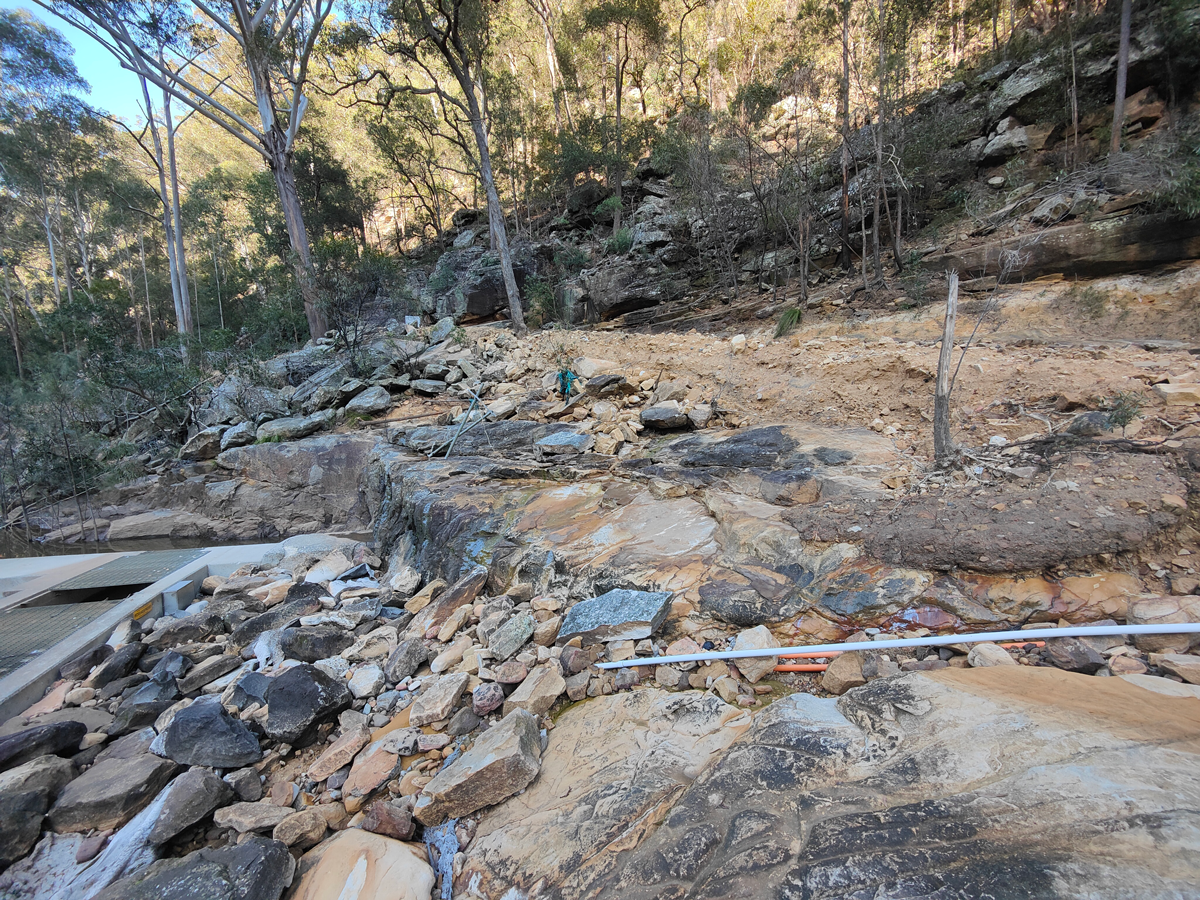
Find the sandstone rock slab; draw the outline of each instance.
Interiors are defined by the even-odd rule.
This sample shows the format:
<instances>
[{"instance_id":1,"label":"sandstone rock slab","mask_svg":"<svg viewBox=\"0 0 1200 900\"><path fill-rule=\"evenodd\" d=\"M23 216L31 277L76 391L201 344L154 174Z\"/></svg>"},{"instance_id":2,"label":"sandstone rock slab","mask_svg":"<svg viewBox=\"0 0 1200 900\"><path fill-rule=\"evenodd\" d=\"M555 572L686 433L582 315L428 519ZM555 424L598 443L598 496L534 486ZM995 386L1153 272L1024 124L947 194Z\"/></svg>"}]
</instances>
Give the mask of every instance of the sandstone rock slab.
<instances>
[{"instance_id":1,"label":"sandstone rock slab","mask_svg":"<svg viewBox=\"0 0 1200 900\"><path fill-rule=\"evenodd\" d=\"M484 732L467 752L439 772L425 787L416 804L413 815L426 826L438 825L446 819L463 816L506 799L525 788L537 775L540 767L541 745L537 717L522 708L507 714L500 723Z\"/></svg>"},{"instance_id":2,"label":"sandstone rock slab","mask_svg":"<svg viewBox=\"0 0 1200 900\"><path fill-rule=\"evenodd\" d=\"M622 868L622 852L635 846L665 818L686 784L701 775L750 725L750 716L715 697L694 692L674 693L648 689L596 698L572 708L559 718L542 758L540 775L525 791L484 813L455 888L462 891L473 884L481 895L491 898L529 893L540 880L547 891L563 897L586 895L583 889L600 876Z\"/></svg>"},{"instance_id":3,"label":"sandstone rock slab","mask_svg":"<svg viewBox=\"0 0 1200 900\"><path fill-rule=\"evenodd\" d=\"M439 676L425 685L410 706L409 721L411 726L416 727L429 724L449 717L470 680L470 676L465 673L456 673Z\"/></svg>"},{"instance_id":4,"label":"sandstone rock slab","mask_svg":"<svg viewBox=\"0 0 1200 900\"><path fill-rule=\"evenodd\" d=\"M517 709L523 709L537 716L545 715L566 688L566 682L562 675L560 666L552 660L550 664L534 668L505 702L503 710L505 716Z\"/></svg>"},{"instance_id":5,"label":"sandstone rock slab","mask_svg":"<svg viewBox=\"0 0 1200 900\"><path fill-rule=\"evenodd\" d=\"M835 701L798 693L776 702L756 718L752 730L685 791L654 833L609 870L589 865L580 874L543 883L543 892L628 900L731 897L832 898L902 896L1172 897L1188 893L1200 867L1195 855L1176 849L1200 834L1200 780L1194 776L1200 713L1193 700L1160 697L1113 678L1094 678L1048 668L994 667L916 673L870 683ZM484 819L464 869L462 885L477 872L472 857L494 840ZM1121 822L1096 840L1096 824ZM515 886L526 874L519 866L508 878Z\"/></svg>"},{"instance_id":6,"label":"sandstone rock slab","mask_svg":"<svg viewBox=\"0 0 1200 900\"><path fill-rule=\"evenodd\" d=\"M399 841L359 829L347 829L307 853L300 859L296 882L288 900L401 900L430 900L436 880L424 846Z\"/></svg>"}]
</instances>

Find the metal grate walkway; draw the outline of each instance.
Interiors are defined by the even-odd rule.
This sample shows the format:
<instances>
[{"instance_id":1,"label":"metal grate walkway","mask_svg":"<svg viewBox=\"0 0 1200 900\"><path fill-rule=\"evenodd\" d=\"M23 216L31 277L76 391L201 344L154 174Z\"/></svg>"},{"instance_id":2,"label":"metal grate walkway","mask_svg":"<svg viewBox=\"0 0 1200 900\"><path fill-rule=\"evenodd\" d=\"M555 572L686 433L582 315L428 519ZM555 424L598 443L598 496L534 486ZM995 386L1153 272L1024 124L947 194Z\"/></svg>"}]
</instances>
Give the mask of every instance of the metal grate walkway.
<instances>
[{"instance_id":1,"label":"metal grate walkway","mask_svg":"<svg viewBox=\"0 0 1200 900\"><path fill-rule=\"evenodd\" d=\"M119 604L122 600L113 600L16 609L0 614L0 678L10 673Z\"/></svg>"},{"instance_id":2,"label":"metal grate walkway","mask_svg":"<svg viewBox=\"0 0 1200 900\"><path fill-rule=\"evenodd\" d=\"M207 551L203 549L147 552L121 557L103 565L56 585L54 591L90 589L153 583L183 566L203 556Z\"/></svg>"}]
</instances>

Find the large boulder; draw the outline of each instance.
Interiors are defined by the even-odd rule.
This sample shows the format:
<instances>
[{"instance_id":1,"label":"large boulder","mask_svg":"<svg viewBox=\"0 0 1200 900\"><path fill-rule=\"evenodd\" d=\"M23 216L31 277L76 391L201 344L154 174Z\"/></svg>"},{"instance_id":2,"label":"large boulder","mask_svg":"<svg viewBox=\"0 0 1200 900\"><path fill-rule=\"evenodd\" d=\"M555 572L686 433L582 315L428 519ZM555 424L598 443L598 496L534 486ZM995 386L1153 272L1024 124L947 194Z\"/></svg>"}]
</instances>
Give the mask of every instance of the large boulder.
<instances>
[{"instance_id":1,"label":"large boulder","mask_svg":"<svg viewBox=\"0 0 1200 900\"><path fill-rule=\"evenodd\" d=\"M649 637L665 620L670 610L671 592L651 592L628 589L615 589L592 599L579 602L569 610L556 639L562 645L574 637L581 637L585 643L604 642L620 640L638 640Z\"/></svg>"},{"instance_id":2,"label":"large boulder","mask_svg":"<svg viewBox=\"0 0 1200 900\"><path fill-rule=\"evenodd\" d=\"M301 746L311 743L318 725L334 719L351 705L353 698L345 685L314 666L302 663L273 678L267 690L268 713L265 725L266 734L275 740Z\"/></svg>"},{"instance_id":3,"label":"large boulder","mask_svg":"<svg viewBox=\"0 0 1200 900\"><path fill-rule=\"evenodd\" d=\"M1185 219L1171 212L1147 216L1127 216L1061 225L1038 232L1038 239L1032 242L1021 236L926 257L921 264L929 271L958 270L964 279L997 275L1004 258L1016 252L1020 253L1022 278L1031 278L1053 273L1084 277L1096 277L1140 270L1177 261L1200 258L1200 219Z\"/></svg>"},{"instance_id":4,"label":"large boulder","mask_svg":"<svg viewBox=\"0 0 1200 900\"><path fill-rule=\"evenodd\" d=\"M221 445L223 433L226 429L221 426L213 426L199 431L182 446L179 452L179 459L191 461L209 460L215 458L222 449Z\"/></svg>"},{"instance_id":5,"label":"large boulder","mask_svg":"<svg viewBox=\"0 0 1200 900\"><path fill-rule=\"evenodd\" d=\"M238 769L259 761L263 757L257 739L241 721L230 716L218 700L205 698L197 701L177 713L164 733L163 750L166 756L181 764L226 769Z\"/></svg>"},{"instance_id":6,"label":"large boulder","mask_svg":"<svg viewBox=\"0 0 1200 900\"><path fill-rule=\"evenodd\" d=\"M255 835L235 845L198 850L182 858L157 861L110 885L97 896L96 900L233 900L278 900L292 879L296 864L284 843Z\"/></svg>"},{"instance_id":7,"label":"large boulder","mask_svg":"<svg viewBox=\"0 0 1200 900\"><path fill-rule=\"evenodd\" d=\"M62 789L76 775L74 765L68 760L52 756L42 756L0 775L0 871L27 854L40 836L44 814Z\"/></svg>"},{"instance_id":8,"label":"large boulder","mask_svg":"<svg viewBox=\"0 0 1200 900\"><path fill-rule=\"evenodd\" d=\"M153 729L147 728L118 740L99 754L91 767L64 788L48 814L49 826L57 833L90 831L121 827L148 805L178 771L179 767L174 761L161 758L149 752L149 746L154 738Z\"/></svg>"},{"instance_id":9,"label":"large boulder","mask_svg":"<svg viewBox=\"0 0 1200 900\"><path fill-rule=\"evenodd\" d=\"M14 768L34 758L46 755L60 754L71 755L78 751L80 742L88 730L82 723L68 721L36 726L0 737L0 770Z\"/></svg>"},{"instance_id":10,"label":"large boulder","mask_svg":"<svg viewBox=\"0 0 1200 900\"><path fill-rule=\"evenodd\" d=\"M507 308L508 304L499 258L494 252L477 247L469 246L464 248L450 250L440 257L420 296L421 311L440 319L448 317L459 323L491 318ZM525 278L534 271L534 257L527 244L513 243L512 262L518 288L523 288Z\"/></svg>"},{"instance_id":11,"label":"large boulder","mask_svg":"<svg viewBox=\"0 0 1200 900\"><path fill-rule=\"evenodd\" d=\"M446 819L464 816L502 801L524 789L537 775L540 768L541 746L537 716L525 710L517 709L510 713L497 725L484 732L469 750L437 774L424 789L417 802L413 815L426 826L438 825Z\"/></svg>"},{"instance_id":12,"label":"large boulder","mask_svg":"<svg viewBox=\"0 0 1200 900\"><path fill-rule=\"evenodd\" d=\"M195 767L183 773L171 783L162 808L148 838L155 844L162 844L190 826L201 820L217 808L225 805L233 799L234 793L230 786L210 770L200 767Z\"/></svg>"}]
</instances>

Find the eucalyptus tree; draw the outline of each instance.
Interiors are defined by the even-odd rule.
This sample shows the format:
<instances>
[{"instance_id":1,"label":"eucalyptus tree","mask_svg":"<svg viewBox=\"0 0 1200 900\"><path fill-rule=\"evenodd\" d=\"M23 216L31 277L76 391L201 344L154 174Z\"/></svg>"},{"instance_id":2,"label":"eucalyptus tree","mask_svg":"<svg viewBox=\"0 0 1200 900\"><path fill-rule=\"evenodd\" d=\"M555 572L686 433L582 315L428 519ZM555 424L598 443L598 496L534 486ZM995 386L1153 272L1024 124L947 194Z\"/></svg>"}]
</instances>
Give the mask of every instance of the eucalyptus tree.
<instances>
[{"instance_id":1,"label":"eucalyptus tree","mask_svg":"<svg viewBox=\"0 0 1200 900\"><path fill-rule=\"evenodd\" d=\"M623 125L623 101L626 79L631 63L639 52L645 54L661 44L666 36L660 0L601 0L584 13L585 28L608 35L611 29L611 52L605 54L606 59L611 59L614 94L614 135L608 184L619 205L622 199L622 185L626 159ZM621 229L621 208L618 204L614 210L614 234Z\"/></svg>"},{"instance_id":2,"label":"eucalyptus tree","mask_svg":"<svg viewBox=\"0 0 1200 900\"><path fill-rule=\"evenodd\" d=\"M311 336L323 336L327 325L318 297L311 247L296 186L294 159L298 133L307 110L310 61L319 36L334 7L334 0L107 0L33 0L90 35L113 54L120 64L172 99L219 126L262 156L275 181ZM232 41L240 58L239 71L220 71L210 63L227 41ZM156 47L157 38L169 35L170 41Z\"/></svg>"},{"instance_id":3,"label":"eucalyptus tree","mask_svg":"<svg viewBox=\"0 0 1200 900\"><path fill-rule=\"evenodd\" d=\"M342 88L353 88L361 101L386 107L398 95L420 96L437 104L449 132L461 135L460 122L464 122L473 144L474 160L486 199L492 247L499 256L511 320L516 334L527 333L512 261L505 218L494 176L490 139L487 59L490 47L492 6L491 0L382 0L370 4L352 27L345 29L336 48L352 59L350 76L342 79ZM401 60L402 66L388 65L367 57L370 51ZM362 96L373 87L375 97Z\"/></svg>"}]
</instances>

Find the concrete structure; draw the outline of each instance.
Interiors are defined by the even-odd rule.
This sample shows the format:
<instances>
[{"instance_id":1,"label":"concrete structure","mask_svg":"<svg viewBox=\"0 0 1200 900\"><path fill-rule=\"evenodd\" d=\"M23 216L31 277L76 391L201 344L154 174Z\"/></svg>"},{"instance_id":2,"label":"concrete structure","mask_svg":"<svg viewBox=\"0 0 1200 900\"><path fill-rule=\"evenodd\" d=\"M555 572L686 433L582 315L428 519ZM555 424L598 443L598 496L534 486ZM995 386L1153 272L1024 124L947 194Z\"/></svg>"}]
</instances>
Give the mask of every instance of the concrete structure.
<instances>
[{"instance_id":1,"label":"concrete structure","mask_svg":"<svg viewBox=\"0 0 1200 900\"><path fill-rule=\"evenodd\" d=\"M20 713L42 697L47 689L58 677L59 666L68 660L105 642L119 623L126 618L144 619L173 613L186 607L197 594L204 578L210 575L228 575L243 565L257 562L269 551L280 547L275 543L235 546L195 551L197 555L130 596L114 604L106 602L104 610L23 665L0 679L0 722ZM104 581L98 568L117 559L134 563L140 553L110 553L81 556L45 557L0 561L0 638L5 628L5 613L36 609L57 587L92 572L95 581Z\"/></svg>"}]
</instances>

